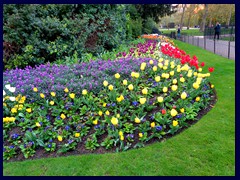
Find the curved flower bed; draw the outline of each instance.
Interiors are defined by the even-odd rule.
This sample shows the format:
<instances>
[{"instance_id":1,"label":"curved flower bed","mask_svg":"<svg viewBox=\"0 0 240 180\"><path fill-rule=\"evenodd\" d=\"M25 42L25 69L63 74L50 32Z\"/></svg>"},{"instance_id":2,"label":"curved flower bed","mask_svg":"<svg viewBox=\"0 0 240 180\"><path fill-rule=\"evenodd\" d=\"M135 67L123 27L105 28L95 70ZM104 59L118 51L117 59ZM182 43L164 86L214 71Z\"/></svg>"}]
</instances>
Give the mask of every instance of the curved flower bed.
<instances>
[{"instance_id":1,"label":"curved flower bed","mask_svg":"<svg viewBox=\"0 0 240 180\"><path fill-rule=\"evenodd\" d=\"M101 66L108 62L98 61L87 64L76 65L74 70L64 66L62 71L52 69L48 66L40 66L45 68L42 73L47 73L58 74L54 78L65 76L62 80L69 78L65 72L69 72L81 77L88 74L89 78L96 79L99 75L98 83L101 83L101 88L97 91L82 86L81 90L64 86L60 88L51 89L51 86L44 86L38 87L39 83L33 84L27 93L32 95L27 97L20 94L16 96L18 89L9 85L5 85L4 98L4 116L3 121L4 149L3 156L4 160L15 159L20 159L32 157L44 157L50 154L54 155L68 152L85 153L100 149L103 151L110 150L123 151L132 148L142 147L147 143L157 139L160 140L170 135L175 134L195 120L199 112L207 107L212 99L214 86L210 84L209 79L210 74L214 69L210 68L208 73L201 73L204 69L205 64L201 62L200 67L196 57L190 58L185 52L167 44L161 47L161 58L156 59L150 58L129 60L124 69L117 63L124 64L128 59L111 62L112 64ZM39 76L41 73L37 73L36 68L31 70L26 70L27 73L21 77L34 76ZM98 74L93 75L94 70L104 72L104 75ZM36 101L28 101L28 98L38 97ZM78 68L82 68L83 74L77 72ZM113 70L110 69L114 66Z\"/></svg>"}]
</instances>

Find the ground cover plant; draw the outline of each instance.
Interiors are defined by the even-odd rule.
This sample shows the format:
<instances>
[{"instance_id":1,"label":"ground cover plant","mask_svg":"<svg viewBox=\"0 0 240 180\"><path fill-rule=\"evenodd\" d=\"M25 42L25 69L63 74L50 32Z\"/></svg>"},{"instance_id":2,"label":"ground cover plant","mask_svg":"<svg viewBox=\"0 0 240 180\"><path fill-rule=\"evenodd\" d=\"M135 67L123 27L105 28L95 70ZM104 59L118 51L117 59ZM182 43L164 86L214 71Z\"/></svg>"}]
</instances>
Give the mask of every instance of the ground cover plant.
<instances>
[{"instance_id":1,"label":"ground cover plant","mask_svg":"<svg viewBox=\"0 0 240 180\"><path fill-rule=\"evenodd\" d=\"M111 80L106 79L101 82L103 88L96 93L90 89L81 89L80 94L75 93L72 89L66 86L59 93L52 89L47 93L35 85L29 89L32 91L32 97L37 97L37 100L32 99L28 102L28 97L20 94L16 96L10 93L15 93L17 88L5 83L4 100L4 151L3 155L5 160L14 159L20 159L34 157L36 153L38 157L47 156L48 152L54 154L63 154L76 149L85 152L93 151L99 149L103 151L107 150L124 151L128 149L141 147L155 139L162 139L167 136L175 134L181 129L189 126L189 122L194 121L200 111L207 108L214 95L213 91L214 85L211 85L208 78L214 70L213 66L206 69L210 72L201 73L205 67L204 61L199 65L196 56L191 57L183 51L168 44L152 53L155 58L145 59L133 59L129 61L136 63L138 69L124 74L122 70L118 70L108 77L112 76ZM156 51L161 57L156 58ZM61 99L57 96L61 92ZM151 44L152 48L157 45ZM99 60L96 64L102 63Z\"/></svg>"}]
</instances>

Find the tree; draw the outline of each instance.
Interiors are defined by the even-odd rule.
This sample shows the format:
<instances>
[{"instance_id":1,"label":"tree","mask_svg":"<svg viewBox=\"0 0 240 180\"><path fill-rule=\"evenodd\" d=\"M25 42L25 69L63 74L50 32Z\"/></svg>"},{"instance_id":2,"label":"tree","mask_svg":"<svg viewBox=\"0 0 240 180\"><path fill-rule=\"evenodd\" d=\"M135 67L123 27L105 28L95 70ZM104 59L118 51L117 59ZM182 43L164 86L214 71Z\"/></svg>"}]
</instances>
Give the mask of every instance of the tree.
<instances>
[{"instance_id":1,"label":"tree","mask_svg":"<svg viewBox=\"0 0 240 180\"><path fill-rule=\"evenodd\" d=\"M180 29L182 30L183 19L185 11L187 4L182 4L182 9L183 7L182 13L180 25Z\"/></svg>"},{"instance_id":2,"label":"tree","mask_svg":"<svg viewBox=\"0 0 240 180\"><path fill-rule=\"evenodd\" d=\"M208 12L208 4L205 4L205 10L202 22L200 29L200 31L204 32L205 28L206 20Z\"/></svg>"}]
</instances>

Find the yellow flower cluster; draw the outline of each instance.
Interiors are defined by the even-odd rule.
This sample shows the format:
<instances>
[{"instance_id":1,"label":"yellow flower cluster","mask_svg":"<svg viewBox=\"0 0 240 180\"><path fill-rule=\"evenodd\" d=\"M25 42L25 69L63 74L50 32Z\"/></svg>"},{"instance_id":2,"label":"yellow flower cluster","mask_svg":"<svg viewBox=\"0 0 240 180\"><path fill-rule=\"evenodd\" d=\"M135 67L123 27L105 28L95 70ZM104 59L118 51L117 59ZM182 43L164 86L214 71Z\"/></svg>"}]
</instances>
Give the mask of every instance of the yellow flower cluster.
<instances>
[{"instance_id":1,"label":"yellow flower cluster","mask_svg":"<svg viewBox=\"0 0 240 180\"><path fill-rule=\"evenodd\" d=\"M4 118L3 119L4 124L5 123L13 122L17 119L14 117L6 117Z\"/></svg>"},{"instance_id":2,"label":"yellow flower cluster","mask_svg":"<svg viewBox=\"0 0 240 180\"><path fill-rule=\"evenodd\" d=\"M131 75L132 77L139 78L140 74L136 72L132 72Z\"/></svg>"}]
</instances>

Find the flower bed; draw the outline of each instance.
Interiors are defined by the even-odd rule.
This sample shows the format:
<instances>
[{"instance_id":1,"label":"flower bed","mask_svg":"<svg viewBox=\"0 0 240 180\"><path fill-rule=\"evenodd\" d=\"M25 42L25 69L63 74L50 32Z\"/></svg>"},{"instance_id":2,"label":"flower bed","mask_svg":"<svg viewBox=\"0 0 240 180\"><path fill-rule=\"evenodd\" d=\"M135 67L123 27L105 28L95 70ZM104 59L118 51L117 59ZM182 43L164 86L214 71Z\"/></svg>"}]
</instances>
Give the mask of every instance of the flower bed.
<instances>
[{"instance_id":1,"label":"flower bed","mask_svg":"<svg viewBox=\"0 0 240 180\"><path fill-rule=\"evenodd\" d=\"M208 73L202 73L205 64L201 63L199 68L197 57L190 58L185 52L167 44L161 48L162 58L122 59L110 62L99 61L67 67L63 66L50 68L50 65L43 65L35 69L28 68L21 76L22 78L35 77L50 74L61 79L68 85L52 88L51 78L47 75L45 85L37 82L26 89L26 96L16 95L19 90L10 86L17 85L18 76L10 85L5 85L4 98L4 116L3 120L4 150L3 154L4 160L34 157L42 157L70 152L81 153L96 152L108 150L123 151L128 149L142 147L146 144L155 140L161 140L176 133L185 128L195 121L198 114L209 106L214 94L213 92L214 86L210 84L209 79L210 74L214 69L210 68ZM82 77L84 82L95 79L100 87L96 92L95 87L83 86L77 84L80 88L74 86ZM68 74L73 74L79 78L75 81L69 82L74 76ZM8 76L14 76L15 72L8 72ZM24 70L15 70L22 72ZM37 100L33 101L35 96Z\"/></svg>"}]
</instances>

